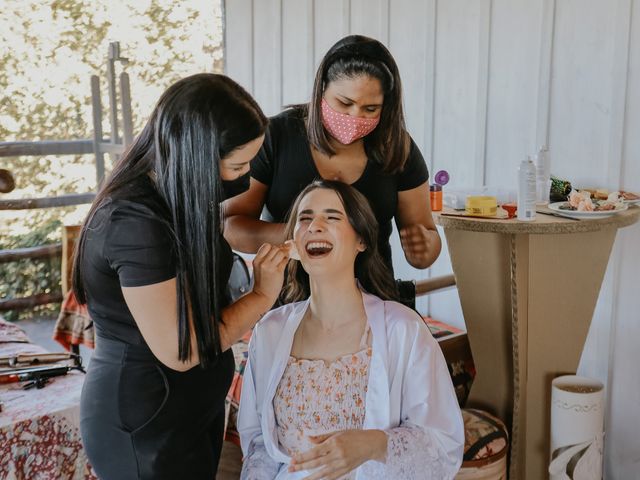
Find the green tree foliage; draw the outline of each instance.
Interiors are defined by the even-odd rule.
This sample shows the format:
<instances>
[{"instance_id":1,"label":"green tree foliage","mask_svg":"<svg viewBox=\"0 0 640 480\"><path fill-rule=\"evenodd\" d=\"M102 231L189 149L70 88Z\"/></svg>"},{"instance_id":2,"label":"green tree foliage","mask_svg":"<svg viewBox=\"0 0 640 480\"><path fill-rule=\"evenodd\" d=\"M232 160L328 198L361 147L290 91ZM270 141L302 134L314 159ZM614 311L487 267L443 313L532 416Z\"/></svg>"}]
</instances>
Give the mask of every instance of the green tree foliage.
<instances>
[{"instance_id":1,"label":"green tree foliage","mask_svg":"<svg viewBox=\"0 0 640 480\"><path fill-rule=\"evenodd\" d=\"M106 138L110 135L106 72L108 42L119 41L122 55L129 59L127 66L118 65L118 75L123 69L130 75L134 133L139 131L162 91L179 78L201 71L222 71L222 23L220 2L156 0L3 0L0 16L0 141L70 140L92 138L90 75L100 76L103 111L103 130ZM0 168L11 169L16 180L16 190L0 198L21 198L91 191L95 186L95 161L92 155L73 156L0 157ZM85 207L18 211L0 211L0 249L34 246L59 241L61 223L78 223L86 211ZM0 298L14 298L60 289L59 261L33 262L23 261L0 265Z\"/></svg>"}]
</instances>

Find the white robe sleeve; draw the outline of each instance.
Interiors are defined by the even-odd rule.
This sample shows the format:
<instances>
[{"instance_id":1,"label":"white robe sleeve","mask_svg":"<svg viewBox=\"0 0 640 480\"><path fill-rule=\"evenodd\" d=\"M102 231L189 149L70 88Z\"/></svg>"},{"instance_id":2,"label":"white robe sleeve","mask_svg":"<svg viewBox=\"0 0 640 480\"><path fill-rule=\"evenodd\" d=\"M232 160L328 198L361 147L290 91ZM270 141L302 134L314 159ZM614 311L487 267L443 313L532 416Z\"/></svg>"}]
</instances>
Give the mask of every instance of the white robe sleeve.
<instances>
[{"instance_id":1,"label":"white robe sleeve","mask_svg":"<svg viewBox=\"0 0 640 480\"><path fill-rule=\"evenodd\" d=\"M442 480L453 479L458 471L462 461L464 445L464 427L460 410L447 367L439 346L426 327L421 324L410 350L405 372L403 372L401 422L399 426L385 430L388 436L388 442L386 463L370 461L362 466L363 478L370 479Z\"/></svg>"},{"instance_id":2,"label":"white robe sleeve","mask_svg":"<svg viewBox=\"0 0 640 480\"><path fill-rule=\"evenodd\" d=\"M240 480L273 480L277 475L281 465L268 454L265 448L260 420L261 414L257 398L255 381L253 371L253 365L257 365L255 358L255 351L257 328L253 334L250 342L248 358L243 377L240 406L238 416L238 426L244 458Z\"/></svg>"},{"instance_id":3,"label":"white robe sleeve","mask_svg":"<svg viewBox=\"0 0 640 480\"><path fill-rule=\"evenodd\" d=\"M262 434L252 440L249 444L247 454L244 456L240 480L271 480L275 479L279 472L280 464L273 460L266 450L262 438Z\"/></svg>"}]
</instances>

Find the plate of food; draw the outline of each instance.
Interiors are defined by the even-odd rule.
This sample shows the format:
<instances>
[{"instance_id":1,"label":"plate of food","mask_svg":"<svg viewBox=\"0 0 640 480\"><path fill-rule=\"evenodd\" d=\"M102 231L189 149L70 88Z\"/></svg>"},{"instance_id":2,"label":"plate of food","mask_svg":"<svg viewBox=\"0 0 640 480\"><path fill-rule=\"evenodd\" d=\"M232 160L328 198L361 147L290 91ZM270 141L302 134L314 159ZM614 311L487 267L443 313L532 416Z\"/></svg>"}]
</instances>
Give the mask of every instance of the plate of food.
<instances>
[{"instance_id":1,"label":"plate of food","mask_svg":"<svg viewBox=\"0 0 640 480\"><path fill-rule=\"evenodd\" d=\"M615 202L620 199L626 204L631 205L640 203L640 194L622 190L611 192L607 189L599 188L585 188L579 189L579 193L585 192L589 192L592 201L602 201L606 200Z\"/></svg>"},{"instance_id":2,"label":"plate of food","mask_svg":"<svg viewBox=\"0 0 640 480\"><path fill-rule=\"evenodd\" d=\"M618 191L619 195L623 198L624 203L629 204L627 205L639 204L640 202L640 194L632 192L624 191Z\"/></svg>"},{"instance_id":3,"label":"plate of food","mask_svg":"<svg viewBox=\"0 0 640 480\"><path fill-rule=\"evenodd\" d=\"M617 192L607 195L606 199L593 199L590 192L586 190L578 191L575 190L570 193L568 201L552 203L548 205L549 209L560 215L572 218L598 218L611 216L627 209L628 205L622 196Z\"/></svg>"}]
</instances>

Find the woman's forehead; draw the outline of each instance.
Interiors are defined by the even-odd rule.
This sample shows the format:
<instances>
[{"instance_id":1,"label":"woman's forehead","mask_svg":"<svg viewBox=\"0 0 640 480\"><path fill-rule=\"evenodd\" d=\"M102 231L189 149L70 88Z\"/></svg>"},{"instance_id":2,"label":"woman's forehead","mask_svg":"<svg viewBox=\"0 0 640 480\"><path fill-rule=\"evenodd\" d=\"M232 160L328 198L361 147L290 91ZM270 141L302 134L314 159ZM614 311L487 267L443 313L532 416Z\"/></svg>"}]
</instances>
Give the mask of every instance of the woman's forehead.
<instances>
[{"instance_id":1,"label":"woman's forehead","mask_svg":"<svg viewBox=\"0 0 640 480\"><path fill-rule=\"evenodd\" d=\"M381 84L377 78L364 74L353 77L346 77L337 79L330 82L327 86L327 90L349 97L353 100L357 100L362 97L383 97L383 92Z\"/></svg>"},{"instance_id":2,"label":"woman's forehead","mask_svg":"<svg viewBox=\"0 0 640 480\"><path fill-rule=\"evenodd\" d=\"M304 196L300 204L299 211L307 210L318 211L326 210L327 209L338 210L344 213L344 207L340 198L334 190L323 188L316 188Z\"/></svg>"}]
</instances>

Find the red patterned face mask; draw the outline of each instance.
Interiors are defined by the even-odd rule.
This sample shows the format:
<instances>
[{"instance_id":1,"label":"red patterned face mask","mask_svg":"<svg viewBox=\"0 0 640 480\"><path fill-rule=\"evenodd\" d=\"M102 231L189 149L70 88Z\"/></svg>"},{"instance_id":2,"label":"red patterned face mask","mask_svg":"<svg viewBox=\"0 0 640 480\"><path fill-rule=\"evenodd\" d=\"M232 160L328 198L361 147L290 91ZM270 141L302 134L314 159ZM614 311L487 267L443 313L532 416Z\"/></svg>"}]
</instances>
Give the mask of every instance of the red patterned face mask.
<instances>
[{"instance_id":1,"label":"red patterned face mask","mask_svg":"<svg viewBox=\"0 0 640 480\"><path fill-rule=\"evenodd\" d=\"M380 120L380 116L374 118L356 117L341 113L336 111L331 108L323 97L321 104L322 124L330 134L333 137L342 144L348 145L361 138L367 135L376 128Z\"/></svg>"}]
</instances>

